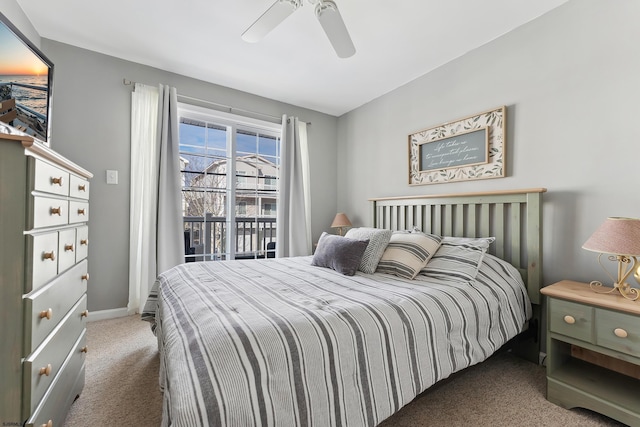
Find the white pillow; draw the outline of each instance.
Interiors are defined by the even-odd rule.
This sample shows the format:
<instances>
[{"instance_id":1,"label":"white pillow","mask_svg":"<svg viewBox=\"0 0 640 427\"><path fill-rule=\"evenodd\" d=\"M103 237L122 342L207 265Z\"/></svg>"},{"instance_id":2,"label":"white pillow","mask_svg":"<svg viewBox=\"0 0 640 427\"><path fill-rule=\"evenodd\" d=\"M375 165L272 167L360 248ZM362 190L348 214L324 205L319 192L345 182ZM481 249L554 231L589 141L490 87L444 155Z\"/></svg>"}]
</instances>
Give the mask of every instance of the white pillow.
<instances>
[{"instance_id":1,"label":"white pillow","mask_svg":"<svg viewBox=\"0 0 640 427\"><path fill-rule=\"evenodd\" d=\"M397 232L392 235L385 251L377 266L376 272L391 274L408 279L412 279L425 267L440 245L441 240L440 236L415 232L411 233Z\"/></svg>"},{"instance_id":2,"label":"white pillow","mask_svg":"<svg viewBox=\"0 0 640 427\"><path fill-rule=\"evenodd\" d=\"M454 243L479 247L481 248L488 249L491 243L495 242L495 237L479 237L475 238L465 237L455 237L445 236L443 238L443 242Z\"/></svg>"},{"instance_id":3,"label":"white pillow","mask_svg":"<svg viewBox=\"0 0 640 427\"><path fill-rule=\"evenodd\" d=\"M345 235L345 237L357 240L369 240L369 242L362 258L358 269L365 273L371 274L375 272L379 261L387 246L392 234L392 230L381 229L366 227L350 228Z\"/></svg>"}]
</instances>

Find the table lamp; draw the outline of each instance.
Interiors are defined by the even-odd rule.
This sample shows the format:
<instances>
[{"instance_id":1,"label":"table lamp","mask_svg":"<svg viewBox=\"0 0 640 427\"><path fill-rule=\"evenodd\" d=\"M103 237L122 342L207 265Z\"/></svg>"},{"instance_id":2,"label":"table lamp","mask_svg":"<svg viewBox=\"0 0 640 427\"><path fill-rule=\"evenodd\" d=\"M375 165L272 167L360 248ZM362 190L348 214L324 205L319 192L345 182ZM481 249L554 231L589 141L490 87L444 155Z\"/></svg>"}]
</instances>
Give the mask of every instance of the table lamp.
<instances>
[{"instance_id":1,"label":"table lamp","mask_svg":"<svg viewBox=\"0 0 640 427\"><path fill-rule=\"evenodd\" d=\"M610 290L604 291L602 283L598 281L592 281L589 286L598 293L610 293L618 290L623 297L632 300L637 300L640 295L640 291L625 282L633 272L637 278L639 266L637 258L640 254L640 219L635 218L609 217L605 221L582 246L584 249L600 253L597 259L600 265L614 282L613 286ZM608 254L608 260L618 262L617 279L613 278L601 262L602 254Z\"/></svg>"},{"instance_id":2,"label":"table lamp","mask_svg":"<svg viewBox=\"0 0 640 427\"><path fill-rule=\"evenodd\" d=\"M339 235L342 236L343 232L343 228L349 227L353 226L352 225L346 214L342 213L337 213L331 225L332 228L338 228L339 232Z\"/></svg>"}]
</instances>

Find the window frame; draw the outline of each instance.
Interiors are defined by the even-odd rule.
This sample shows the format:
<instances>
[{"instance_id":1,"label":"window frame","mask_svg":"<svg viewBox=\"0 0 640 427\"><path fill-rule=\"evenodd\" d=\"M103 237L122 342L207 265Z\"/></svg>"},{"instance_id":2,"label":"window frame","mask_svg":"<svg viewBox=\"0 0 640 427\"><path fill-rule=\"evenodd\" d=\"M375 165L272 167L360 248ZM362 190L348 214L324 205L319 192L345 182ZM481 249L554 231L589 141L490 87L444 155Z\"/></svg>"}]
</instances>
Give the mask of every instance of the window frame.
<instances>
[{"instance_id":1,"label":"window frame","mask_svg":"<svg viewBox=\"0 0 640 427\"><path fill-rule=\"evenodd\" d=\"M235 234L236 219L238 215L236 203L236 195L239 185L236 168L237 155L237 138L238 130L257 133L265 136L276 137L282 144L282 124L238 115L200 106L178 102L178 120L181 121L183 117L204 122L226 127L227 143L227 153L231 153L231 161L227 160L227 189L233 189L233 191L227 191L225 211L226 233L224 253L226 254L226 259L234 259L236 254L235 249L235 243L238 238ZM274 185L269 188L275 190L276 207L275 214L277 218L277 207L280 199L278 186ZM204 259L212 259L216 254L210 253L203 254ZM255 217L264 216L262 209L256 209ZM281 157L277 156L278 161L281 165ZM260 178L256 176L257 184ZM276 176L272 178L278 179L280 177ZM259 191L259 185L255 188ZM279 151L281 155L281 146ZM258 204L260 199L257 199Z\"/></svg>"}]
</instances>

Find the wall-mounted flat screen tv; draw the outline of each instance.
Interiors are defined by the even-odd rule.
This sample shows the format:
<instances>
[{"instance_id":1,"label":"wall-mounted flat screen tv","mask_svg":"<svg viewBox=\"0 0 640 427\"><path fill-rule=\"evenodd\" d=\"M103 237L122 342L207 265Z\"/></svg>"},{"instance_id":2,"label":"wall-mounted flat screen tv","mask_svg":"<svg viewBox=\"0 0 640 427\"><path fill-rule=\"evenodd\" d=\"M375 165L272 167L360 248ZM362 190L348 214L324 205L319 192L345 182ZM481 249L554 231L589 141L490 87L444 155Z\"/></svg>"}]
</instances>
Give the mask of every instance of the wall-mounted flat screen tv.
<instances>
[{"instance_id":1,"label":"wall-mounted flat screen tv","mask_svg":"<svg viewBox=\"0 0 640 427\"><path fill-rule=\"evenodd\" d=\"M50 121L52 101L53 65L51 61L24 36L4 15L0 12L0 131L11 133L18 131L36 138L46 145L50 145ZM13 129L2 125L9 124Z\"/></svg>"}]
</instances>

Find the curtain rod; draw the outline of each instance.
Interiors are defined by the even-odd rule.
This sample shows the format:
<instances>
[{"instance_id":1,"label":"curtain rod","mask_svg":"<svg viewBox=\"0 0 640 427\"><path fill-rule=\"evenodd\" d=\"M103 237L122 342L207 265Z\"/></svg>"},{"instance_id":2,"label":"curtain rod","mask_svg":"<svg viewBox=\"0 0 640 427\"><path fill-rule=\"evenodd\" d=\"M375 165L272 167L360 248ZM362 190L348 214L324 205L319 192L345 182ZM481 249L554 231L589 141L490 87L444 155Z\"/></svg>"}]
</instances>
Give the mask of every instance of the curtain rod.
<instances>
[{"instance_id":1,"label":"curtain rod","mask_svg":"<svg viewBox=\"0 0 640 427\"><path fill-rule=\"evenodd\" d=\"M208 100L178 94L178 97L183 99L188 100L204 103L222 108L227 109L229 113L233 113L234 111L248 113L253 115L257 115L277 120L281 123L282 117L275 116L264 113L243 109L223 104L216 103ZM136 82L123 78L123 85L134 85ZM306 121L307 125L311 125L311 122L307 122Z\"/></svg>"}]
</instances>

